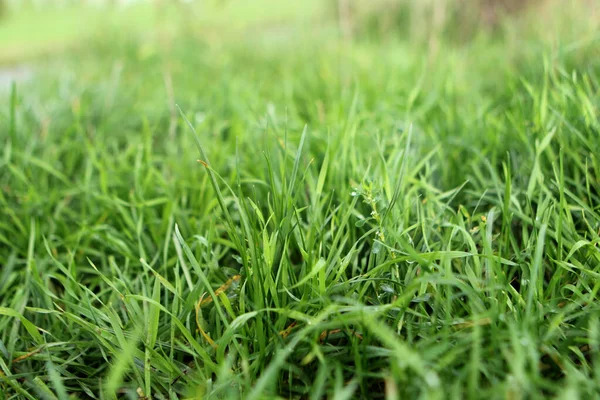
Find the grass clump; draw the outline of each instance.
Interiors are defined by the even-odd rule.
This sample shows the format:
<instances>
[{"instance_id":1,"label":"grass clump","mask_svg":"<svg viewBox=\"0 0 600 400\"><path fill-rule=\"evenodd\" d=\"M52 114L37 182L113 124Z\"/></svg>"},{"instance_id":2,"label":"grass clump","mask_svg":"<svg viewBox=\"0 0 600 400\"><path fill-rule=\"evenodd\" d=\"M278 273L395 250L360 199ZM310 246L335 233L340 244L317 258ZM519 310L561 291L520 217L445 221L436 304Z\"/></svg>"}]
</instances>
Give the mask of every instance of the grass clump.
<instances>
[{"instance_id":1,"label":"grass clump","mask_svg":"<svg viewBox=\"0 0 600 400\"><path fill-rule=\"evenodd\" d=\"M155 37L97 43L4 95L2 115L0 263L0 390L5 398L305 398L519 398L597 396L599 391L600 187L600 150L598 34L583 23L576 39L558 27L550 43L532 35L533 26L506 25L507 32L525 33L517 47L510 36L480 34L470 42L446 44L442 35L435 54L427 50L430 39L404 40L389 34L384 40L338 35L337 21L316 13L317 27L306 15L282 27L275 22L265 30L247 24L243 40L194 26Z\"/></svg>"}]
</instances>

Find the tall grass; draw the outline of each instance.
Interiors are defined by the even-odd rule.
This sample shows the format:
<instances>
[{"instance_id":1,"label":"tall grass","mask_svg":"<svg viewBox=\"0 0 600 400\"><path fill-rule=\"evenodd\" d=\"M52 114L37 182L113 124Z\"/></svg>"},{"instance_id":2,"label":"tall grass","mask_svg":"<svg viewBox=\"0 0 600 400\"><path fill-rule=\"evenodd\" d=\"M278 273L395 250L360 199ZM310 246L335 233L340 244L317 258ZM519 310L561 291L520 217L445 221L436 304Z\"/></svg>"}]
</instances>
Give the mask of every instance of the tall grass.
<instances>
[{"instance_id":1,"label":"tall grass","mask_svg":"<svg viewBox=\"0 0 600 400\"><path fill-rule=\"evenodd\" d=\"M597 396L599 351L600 204L598 35L592 21L554 29L548 41L535 35L535 23L503 21L505 34L478 33L470 41L457 43L440 31L434 57L429 40L365 28L369 34L340 35L339 18L328 7L311 20L286 17L264 28L250 24L217 34L200 26L167 37L127 39L107 33L98 42L5 96L0 117L4 145L0 162L0 261L0 390L6 398L275 398L519 398Z\"/></svg>"}]
</instances>

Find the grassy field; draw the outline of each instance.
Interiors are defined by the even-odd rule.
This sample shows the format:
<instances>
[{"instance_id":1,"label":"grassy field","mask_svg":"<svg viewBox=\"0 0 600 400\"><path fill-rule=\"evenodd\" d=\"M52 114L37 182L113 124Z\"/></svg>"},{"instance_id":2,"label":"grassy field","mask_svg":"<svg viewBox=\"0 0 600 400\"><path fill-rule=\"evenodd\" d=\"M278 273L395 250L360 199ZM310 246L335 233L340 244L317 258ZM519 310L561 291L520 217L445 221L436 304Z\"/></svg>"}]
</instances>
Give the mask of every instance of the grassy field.
<instances>
[{"instance_id":1,"label":"grassy field","mask_svg":"<svg viewBox=\"0 0 600 400\"><path fill-rule=\"evenodd\" d=\"M68 9L94 19L82 31L25 11L0 24L0 48L18 48L4 62L26 62L37 69L34 78L0 94L0 399L59 399L294 398L298 399L405 398L575 399L600 397L600 15L592 2L561 2L505 19L486 29L448 5L444 10L405 3L338 13L335 2L306 2L301 9L265 0L250 5L236 0L212 7L187 4L159 9ZM22 25L35 20L48 22L27 40ZM57 36L65 46L53 57Z\"/></svg>"}]
</instances>

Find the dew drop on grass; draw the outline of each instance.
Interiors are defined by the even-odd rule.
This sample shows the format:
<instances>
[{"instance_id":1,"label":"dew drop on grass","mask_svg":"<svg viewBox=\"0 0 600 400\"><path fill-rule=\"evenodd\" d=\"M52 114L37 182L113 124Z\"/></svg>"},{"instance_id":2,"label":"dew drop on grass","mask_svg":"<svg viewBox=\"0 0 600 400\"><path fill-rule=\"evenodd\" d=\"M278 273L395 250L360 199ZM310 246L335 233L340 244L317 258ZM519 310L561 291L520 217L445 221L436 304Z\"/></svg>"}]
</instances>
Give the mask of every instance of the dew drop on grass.
<instances>
[{"instance_id":1,"label":"dew drop on grass","mask_svg":"<svg viewBox=\"0 0 600 400\"><path fill-rule=\"evenodd\" d=\"M236 261L241 265L243 265L243 261L241 257L237 255L232 255L232 258Z\"/></svg>"},{"instance_id":2,"label":"dew drop on grass","mask_svg":"<svg viewBox=\"0 0 600 400\"><path fill-rule=\"evenodd\" d=\"M427 384L431 387L438 387L440 384L440 380L437 374L433 371L430 371L425 374L425 380Z\"/></svg>"},{"instance_id":3,"label":"dew drop on grass","mask_svg":"<svg viewBox=\"0 0 600 400\"><path fill-rule=\"evenodd\" d=\"M194 116L194 117L196 124L201 124L205 121L206 117L206 114L202 112L196 112Z\"/></svg>"},{"instance_id":4,"label":"dew drop on grass","mask_svg":"<svg viewBox=\"0 0 600 400\"><path fill-rule=\"evenodd\" d=\"M390 285L384 284L382 285L381 286L381 290L385 292L394 294L395 292L393 288Z\"/></svg>"},{"instance_id":5,"label":"dew drop on grass","mask_svg":"<svg viewBox=\"0 0 600 400\"><path fill-rule=\"evenodd\" d=\"M206 247L209 247L209 243L207 239L203 236L199 235L194 235L194 238L199 242Z\"/></svg>"},{"instance_id":6,"label":"dew drop on grass","mask_svg":"<svg viewBox=\"0 0 600 400\"><path fill-rule=\"evenodd\" d=\"M381 250L382 245L381 244L381 243L377 241L373 243L372 252L374 254L378 254Z\"/></svg>"}]
</instances>

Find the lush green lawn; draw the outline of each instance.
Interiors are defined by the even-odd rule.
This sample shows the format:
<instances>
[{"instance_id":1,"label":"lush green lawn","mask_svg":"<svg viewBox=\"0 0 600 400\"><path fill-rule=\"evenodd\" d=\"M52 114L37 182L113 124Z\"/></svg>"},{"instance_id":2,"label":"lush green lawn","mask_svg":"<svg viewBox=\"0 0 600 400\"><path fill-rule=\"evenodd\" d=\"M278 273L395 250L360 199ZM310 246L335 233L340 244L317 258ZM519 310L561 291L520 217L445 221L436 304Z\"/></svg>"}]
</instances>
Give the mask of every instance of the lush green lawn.
<instances>
[{"instance_id":1,"label":"lush green lawn","mask_svg":"<svg viewBox=\"0 0 600 400\"><path fill-rule=\"evenodd\" d=\"M206 13L194 8L169 11L169 29L152 28L162 17L132 34L123 34L121 23L108 24L78 52L43 61L35 79L1 95L0 124L0 399L27 398L193 398L483 398L524 399L554 396L571 399L600 397L600 35L590 10L546 9L552 23L535 16L500 26L496 31L466 35L454 18L430 35L394 22L385 29L374 28L372 18L356 18L357 38L340 37L330 4L291 13L284 7L274 10L265 2L264 15L227 5L225 11Z\"/></svg>"}]
</instances>

